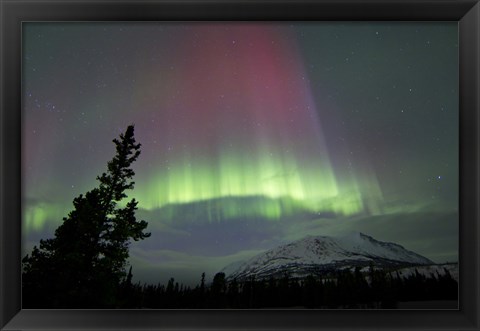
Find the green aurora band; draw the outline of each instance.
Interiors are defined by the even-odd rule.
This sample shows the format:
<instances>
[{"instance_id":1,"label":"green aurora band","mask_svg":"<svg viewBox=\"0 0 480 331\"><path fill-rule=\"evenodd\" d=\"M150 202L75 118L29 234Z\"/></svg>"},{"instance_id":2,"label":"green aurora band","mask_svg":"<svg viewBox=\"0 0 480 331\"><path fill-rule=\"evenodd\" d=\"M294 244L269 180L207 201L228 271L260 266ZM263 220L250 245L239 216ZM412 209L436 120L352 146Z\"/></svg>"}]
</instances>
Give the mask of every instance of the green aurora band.
<instances>
[{"instance_id":1,"label":"green aurora band","mask_svg":"<svg viewBox=\"0 0 480 331\"><path fill-rule=\"evenodd\" d=\"M163 213L158 221L174 222L188 214L181 211L183 205L189 205L195 212L189 211L190 215L204 215L207 222L254 217L275 220L299 213L350 215L366 212L374 214L380 212L383 199L381 190L374 173L364 164L354 164L354 169L338 171L332 164L322 128L322 121L314 101L312 89L302 63L302 56L292 33L288 28L262 24L232 25L228 32L216 29L214 25L202 24L194 28L202 38L196 41L190 32L178 33L182 46L169 61L178 61L174 68L180 68L174 75L162 66L146 69L146 75L136 75L139 88L132 95L132 108L140 111L120 111L114 116L122 118L122 123L135 122L137 139L142 145L142 154L136 166L135 188L130 195L138 200L140 209L151 210L161 209ZM48 220L61 220L71 209L71 200L63 203L24 204L24 223L27 231L41 229ZM95 187L94 176L90 172L82 182L87 190ZM33 187L27 180L27 194L41 191L42 185ZM209 45L214 42L225 46L213 49ZM102 169L104 163L99 162L91 169Z\"/></svg>"}]
</instances>

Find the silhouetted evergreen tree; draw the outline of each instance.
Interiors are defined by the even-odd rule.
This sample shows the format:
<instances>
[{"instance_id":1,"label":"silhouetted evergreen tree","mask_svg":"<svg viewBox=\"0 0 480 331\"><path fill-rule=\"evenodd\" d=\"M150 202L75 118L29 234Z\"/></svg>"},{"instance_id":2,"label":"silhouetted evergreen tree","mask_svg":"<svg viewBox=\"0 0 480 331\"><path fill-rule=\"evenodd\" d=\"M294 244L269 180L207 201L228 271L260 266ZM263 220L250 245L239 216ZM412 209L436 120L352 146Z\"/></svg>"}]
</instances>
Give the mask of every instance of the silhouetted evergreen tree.
<instances>
[{"instance_id":1,"label":"silhouetted evergreen tree","mask_svg":"<svg viewBox=\"0 0 480 331\"><path fill-rule=\"evenodd\" d=\"M226 295L227 285L225 277L225 273L221 272L215 274L211 287L210 296L210 300L209 306L213 308L225 308L227 304Z\"/></svg>"},{"instance_id":2,"label":"silhouetted evergreen tree","mask_svg":"<svg viewBox=\"0 0 480 331\"><path fill-rule=\"evenodd\" d=\"M133 278L132 272L132 268L130 265L129 271L125 279L122 283L120 287L120 290L119 297L117 300L117 306L123 308L134 308L135 306L133 300L133 291L132 276Z\"/></svg>"},{"instance_id":3,"label":"silhouetted evergreen tree","mask_svg":"<svg viewBox=\"0 0 480 331\"><path fill-rule=\"evenodd\" d=\"M120 134L120 139L113 139L116 149L116 155L108 164L107 171L97 178L99 186L73 200L74 208L56 230L54 238L40 241L39 247L35 247L30 255L25 256L23 260L23 308L89 308L116 307L120 285L125 276L125 269L128 256L130 240L141 240L151 235L144 232L148 222L136 220L137 201L133 199L126 203L125 207L121 208L117 204L127 197L125 191L134 188L133 176L134 172L130 166L140 155L140 145L135 142L133 126L129 126L124 134Z\"/></svg>"},{"instance_id":4,"label":"silhouetted evergreen tree","mask_svg":"<svg viewBox=\"0 0 480 331\"><path fill-rule=\"evenodd\" d=\"M230 308L235 308L239 307L239 287L238 283L236 279L233 279L228 285L227 293L228 303Z\"/></svg>"}]
</instances>

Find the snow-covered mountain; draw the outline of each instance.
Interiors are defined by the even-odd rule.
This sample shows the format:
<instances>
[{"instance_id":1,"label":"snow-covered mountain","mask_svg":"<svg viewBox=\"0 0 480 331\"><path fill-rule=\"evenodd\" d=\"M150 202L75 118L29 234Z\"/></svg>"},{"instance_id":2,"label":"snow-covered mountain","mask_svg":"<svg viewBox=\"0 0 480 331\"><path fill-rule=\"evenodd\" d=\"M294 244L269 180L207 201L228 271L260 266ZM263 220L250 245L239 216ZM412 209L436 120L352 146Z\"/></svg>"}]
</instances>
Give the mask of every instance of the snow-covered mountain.
<instances>
[{"instance_id":1,"label":"snow-covered mountain","mask_svg":"<svg viewBox=\"0 0 480 331\"><path fill-rule=\"evenodd\" d=\"M394 243L379 241L362 233L356 232L345 236L336 237L324 236L309 236L291 243L274 248L258 255L243 263L237 263L229 265L222 270L230 281L235 278L241 280L253 276L257 279L276 277L282 277L286 272L291 277L304 277L310 275L322 275L339 269L359 267L366 267L373 263L377 267L403 267L434 264L434 262L399 245Z\"/></svg>"}]
</instances>

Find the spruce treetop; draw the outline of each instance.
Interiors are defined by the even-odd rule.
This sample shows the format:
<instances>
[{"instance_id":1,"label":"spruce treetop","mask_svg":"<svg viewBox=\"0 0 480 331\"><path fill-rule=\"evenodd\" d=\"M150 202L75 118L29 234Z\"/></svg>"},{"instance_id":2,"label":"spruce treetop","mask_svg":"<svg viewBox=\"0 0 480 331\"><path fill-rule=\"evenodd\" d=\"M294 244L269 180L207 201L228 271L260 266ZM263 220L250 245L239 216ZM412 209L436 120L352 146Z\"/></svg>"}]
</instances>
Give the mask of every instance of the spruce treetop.
<instances>
[{"instance_id":1,"label":"spruce treetop","mask_svg":"<svg viewBox=\"0 0 480 331\"><path fill-rule=\"evenodd\" d=\"M134 140L134 126L130 125L119 138L113 140L116 147L116 154L107 166L107 171L98 177L99 186L73 199L74 209L63 219L63 223L56 229L54 238L40 241L39 248L34 247L32 253L23 259L23 289L33 297L43 296L51 307L76 307L93 306L108 307L114 304L116 289L126 275L125 271L131 239L137 241L149 237L150 233L144 232L148 224L145 220L137 221L135 214L138 202L133 198L122 208L118 208L118 203L128 196L124 191L134 189L132 164L140 154L140 144Z\"/></svg>"}]
</instances>

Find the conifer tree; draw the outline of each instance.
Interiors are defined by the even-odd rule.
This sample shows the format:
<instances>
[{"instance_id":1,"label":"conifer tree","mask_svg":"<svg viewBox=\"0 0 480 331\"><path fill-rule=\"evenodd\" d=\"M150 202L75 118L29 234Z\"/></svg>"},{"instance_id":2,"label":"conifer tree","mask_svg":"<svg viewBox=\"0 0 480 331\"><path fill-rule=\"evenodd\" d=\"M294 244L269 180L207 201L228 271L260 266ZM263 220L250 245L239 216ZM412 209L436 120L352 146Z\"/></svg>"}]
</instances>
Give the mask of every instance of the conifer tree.
<instances>
[{"instance_id":1,"label":"conifer tree","mask_svg":"<svg viewBox=\"0 0 480 331\"><path fill-rule=\"evenodd\" d=\"M137 201L133 199L126 203L124 207L119 207L119 203L127 196L125 191L134 188L133 179L134 173L130 165L140 156L140 144L136 143L134 136L134 126L129 126L119 139L113 139L116 149L116 156L108 163L107 171L97 178L99 186L86 193L75 198L73 202L74 208L56 230L54 238L40 241L39 247L34 247L32 253L23 259L23 272L22 283L24 296L23 308L85 308L114 307L120 284L125 277L126 262L128 258L131 239L137 241L149 237L151 233L146 233L147 222L136 220Z\"/></svg>"}]
</instances>

